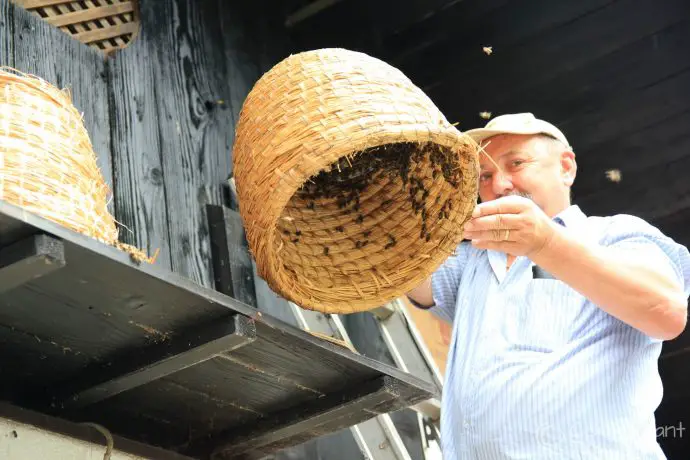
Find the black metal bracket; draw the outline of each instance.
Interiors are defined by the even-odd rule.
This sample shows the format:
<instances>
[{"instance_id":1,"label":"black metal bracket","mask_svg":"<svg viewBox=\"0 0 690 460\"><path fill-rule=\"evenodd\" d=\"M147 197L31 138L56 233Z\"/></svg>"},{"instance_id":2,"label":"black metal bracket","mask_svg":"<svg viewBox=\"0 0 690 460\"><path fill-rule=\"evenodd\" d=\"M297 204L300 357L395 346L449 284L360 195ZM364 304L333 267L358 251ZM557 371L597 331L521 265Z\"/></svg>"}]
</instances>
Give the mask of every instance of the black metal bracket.
<instances>
[{"instance_id":1,"label":"black metal bracket","mask_svg":"<svg viewBox=\"0 0 690 460\"><path fill-rule=\"evenodd\" d=\"M7 247L0 249L0 294L4 293L60 269L66 265L63 243L57 239L46 235L34 235L25 238Z\"/></svg>"},{"instance_id":2,"label":"black metal bracket","mask_svg":"<svg viewBox=\"0 0 690 460\"><path fill-rule=\"evenodd\" d=\"M62 408L75 408L87 406L148 383L213 358L219 354L232 351L251 343L256 339L256 327L253 320L243 315L233 314L223 319L215 321L134 353L128 354L111 363L92 366L84 370L82 379L72 382L65 388L59 391L56 405Z\"/></svg>"}]
</instances>

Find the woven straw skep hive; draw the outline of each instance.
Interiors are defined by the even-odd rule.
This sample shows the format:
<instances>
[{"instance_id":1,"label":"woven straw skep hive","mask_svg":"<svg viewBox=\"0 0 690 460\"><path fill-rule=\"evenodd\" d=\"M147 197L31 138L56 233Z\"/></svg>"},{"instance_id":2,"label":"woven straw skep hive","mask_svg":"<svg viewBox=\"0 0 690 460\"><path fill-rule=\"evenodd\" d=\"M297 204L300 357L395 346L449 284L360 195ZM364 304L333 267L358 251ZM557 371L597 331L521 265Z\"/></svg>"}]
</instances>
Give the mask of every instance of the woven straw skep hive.
<instances>
[{"instance_id":1,"label":"woven straw skep hive","mask_svg":"<svg viewBox=\"0 0 690 460\"><path fill-rule=\"evenodd\" d=\"M80 233L128 252L136 261L151 260L135 248L118 241L118 229L114 218L107 209L109 189L98 167L95 154L81 115L72 104L69 92L55 87L39 77L24 74L14 69L3 67L0 71L0 199Z\"/></svg>"},{"instance_id":2,"label":"woven straw skep hive","mask_svg":"<svg viewBox=\"0 0 690 460\"><path fill-rule=\"evenodd\" d=\"M425 279L452 253L462 239L462 227L476 205L478 168L477 145L448 122L432 101L399 70L369 55L342 49L322 49L289 56L261 77L245 100L238 122L233 153L234 171L240 208L250 249L256 260L258 272L275 292L305 308L330 313L346 313L371 309L405 293Z\"/></svg>"}]
</instances>

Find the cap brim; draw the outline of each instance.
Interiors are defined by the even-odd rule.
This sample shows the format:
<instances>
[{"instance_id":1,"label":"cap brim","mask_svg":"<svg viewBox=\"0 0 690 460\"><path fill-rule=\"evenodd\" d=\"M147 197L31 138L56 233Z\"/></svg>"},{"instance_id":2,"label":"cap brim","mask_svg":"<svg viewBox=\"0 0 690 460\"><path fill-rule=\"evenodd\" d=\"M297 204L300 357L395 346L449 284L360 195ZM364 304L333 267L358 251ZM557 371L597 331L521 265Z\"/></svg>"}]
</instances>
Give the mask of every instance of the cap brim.
<instances>
[{"instance_id":1,"label":"cap brim","mask_svg":"<svg viewBox=\"0 0 690 460\"><path fill-rule=\"evenodd\" d=\"M470 131L465 131L464 134L472 138L475 142L480 143L484 140L497 135L506 134L529 135L540 134L544 132L537 130L499 130L480 128L469 130Z\"/></svg>"}]
</instances>

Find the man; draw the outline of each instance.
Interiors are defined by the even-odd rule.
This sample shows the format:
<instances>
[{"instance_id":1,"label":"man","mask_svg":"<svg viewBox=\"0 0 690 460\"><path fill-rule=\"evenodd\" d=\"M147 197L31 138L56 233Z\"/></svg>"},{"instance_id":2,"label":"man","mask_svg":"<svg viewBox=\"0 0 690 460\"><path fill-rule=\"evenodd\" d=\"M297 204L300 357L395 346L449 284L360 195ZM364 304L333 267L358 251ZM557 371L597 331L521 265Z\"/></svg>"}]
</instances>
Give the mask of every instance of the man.
<instances>
[{"instance_id":1,"label":"man","mask_svg":"<svg viewBox=\"0 0 690 460\"><path fill-rule=\"evenodd\" d=\"M651 225L634 216L588 217L576 206L570 204L570 190L576 175L576 158L564 134L554 126L529 114L512 114L495 118L483 128L466 132L481 145L479 195L481 200L464 229L466 239L457 250L429 279L407 294L416 306L428 309L453 324L442 407L441 434L445 459L495 460L500 459L603 459L664 459L657 441L654 414L663 394L656 363L664 340L676 338L685 329L690 281L690 253Z\"/></svg>"}]
</instances>

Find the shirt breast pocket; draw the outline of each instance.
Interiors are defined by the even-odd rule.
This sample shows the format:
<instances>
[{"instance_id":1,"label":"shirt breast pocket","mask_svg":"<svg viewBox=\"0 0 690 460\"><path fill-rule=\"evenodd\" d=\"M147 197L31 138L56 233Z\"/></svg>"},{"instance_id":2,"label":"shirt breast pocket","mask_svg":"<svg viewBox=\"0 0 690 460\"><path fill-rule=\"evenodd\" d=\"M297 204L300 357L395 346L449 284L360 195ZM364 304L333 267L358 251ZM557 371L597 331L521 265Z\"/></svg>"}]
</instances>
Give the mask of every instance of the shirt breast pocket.
<instances>
[{"instance_id":1,"label":"shirt breast pocket","mask_svg":"<svg viewBox=\"0 0 690 460\"><path fill-rule=\"evenodd\" d=\"M531 279L522 295L514 297L512 303L514 326L513 345L528 351L543 352L547 353L557 351L567 346L576 336L581 324L583 313L583 309L586 299L580 294L561 281L554 279Z\"/></svg>"}]
</instances>

